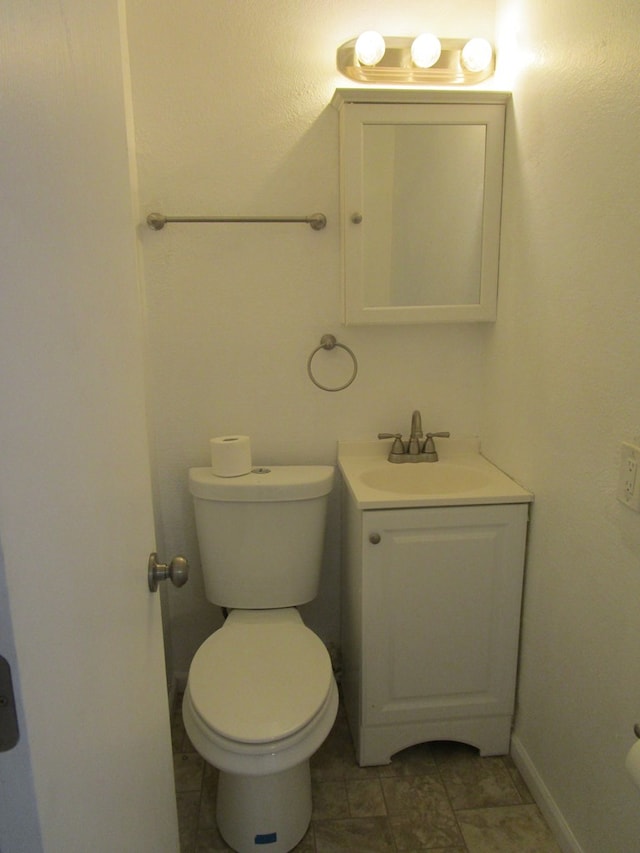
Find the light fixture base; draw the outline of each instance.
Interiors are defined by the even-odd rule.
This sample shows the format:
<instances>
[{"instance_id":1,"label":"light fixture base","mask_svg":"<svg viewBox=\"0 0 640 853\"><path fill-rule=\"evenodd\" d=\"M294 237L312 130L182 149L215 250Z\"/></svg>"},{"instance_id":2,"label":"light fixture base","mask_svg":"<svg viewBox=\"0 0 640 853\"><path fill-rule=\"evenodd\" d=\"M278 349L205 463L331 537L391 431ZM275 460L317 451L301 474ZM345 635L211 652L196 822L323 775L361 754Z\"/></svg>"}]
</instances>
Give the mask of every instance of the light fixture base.
<instances>
[{"instance_id":1,"label":"light fixture base","mask_svg":"<svg viewBox=\"0 0 640 853\"><path fill-rule=\"evenodd\" d=\"M442 48L440 56L434 65L426 69L417 67L413 63L411 57L411 48L414 38L410 37L385 37L386 50L381 60L374 66L366 66L361 64L356 57L355 50L356 38L344 43L337 49L337 68L347 78L363 83L434 86L463 85L474 85L491 77L495 71L495 54L493 51L489 65L481 71L473 72L466 69L461 62L462 50L470 39L440 39Z\"/></svg>"}]
</instances>

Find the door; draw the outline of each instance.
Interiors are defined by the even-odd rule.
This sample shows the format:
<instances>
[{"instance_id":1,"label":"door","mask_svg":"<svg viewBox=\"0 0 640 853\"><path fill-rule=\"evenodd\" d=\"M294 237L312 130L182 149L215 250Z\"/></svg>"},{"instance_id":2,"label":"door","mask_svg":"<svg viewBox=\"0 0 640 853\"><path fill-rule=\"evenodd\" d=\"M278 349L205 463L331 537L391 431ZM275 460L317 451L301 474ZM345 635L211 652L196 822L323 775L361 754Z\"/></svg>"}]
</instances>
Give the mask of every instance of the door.
<instances>
[{"instance_id":1,"label":"door","mask_svg":"<svg viewBox=\"0 0 640 853\"><path fill-rule=\"evenodd\" d=\"M9 659L18 700L20 739L14 750L0 753L0 850L4 853L113 853L177 853L178 839L159 599L147 589L147 558L154 545L144 387L144 361L131 190L121 13L125 4L104 0L62 0L56 3L34 2L5 4L0 40L3 63L0 120L2 131L0 226L0 596L0 654Z\"/></svg>"}]
</instances>

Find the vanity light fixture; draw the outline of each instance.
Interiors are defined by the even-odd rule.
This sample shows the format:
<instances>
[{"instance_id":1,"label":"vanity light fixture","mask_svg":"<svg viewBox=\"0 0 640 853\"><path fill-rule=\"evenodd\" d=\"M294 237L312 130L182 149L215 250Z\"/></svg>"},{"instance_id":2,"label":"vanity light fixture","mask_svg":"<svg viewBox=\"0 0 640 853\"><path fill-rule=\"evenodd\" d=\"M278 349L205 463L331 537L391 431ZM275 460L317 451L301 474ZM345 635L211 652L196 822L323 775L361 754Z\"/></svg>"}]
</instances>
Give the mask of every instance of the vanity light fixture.
<instances>
[{"instance_id":1,"label":"vanity light fixture","mask_svg":"<svg viewBox=\"0 0 640 853\"><path fill-rule=\"evenodd\" d=\"M442 46L440 40L434 35L430 33L423 33L416 37L411 46L411 57L413 64L419 68L426 69L431 67L439 60L442 50Z\"/></svg>"},{"instance_id":2,"label":"vanity light fixture","mask_svg":"<svg viewBox=\"0 0 640 853\"><path fill-rule=\"evenodd\" d=\"M365 31L357 38L344 43L337 49L337 66L339 71L348 78L363 83L413 85L471 85L481 82L491 76L495 70L495 57L492 45L487 40L479 38L465 39L440 39L431 33L423 33L415 37L385 37L374 31Z\"/></svg>"},{"instance_id":3,"label":"vanity light fixture","mask_svg":"<svg viewBox=\"0 0 640 853\"><path fill-rule=\"evenodd\" d=\"M477 73L485 70L491 63L493 56L493 51L491 45L487 40L480 38L473 38L465 44L462 50L461 57L461 63L468 71Z\"/></svg>"},{"instance_id":4,"label":"vanity light fixture","mask_svg":"<svg viewBox=\"0 0 640 853\"><path fill-rule=\"evenodd\" d=\"M355 56L360 63L365 66L376 66L384 56L386 47L384 37L375 31L365 31L355 40Z\"/></svg>"}]
</instances>

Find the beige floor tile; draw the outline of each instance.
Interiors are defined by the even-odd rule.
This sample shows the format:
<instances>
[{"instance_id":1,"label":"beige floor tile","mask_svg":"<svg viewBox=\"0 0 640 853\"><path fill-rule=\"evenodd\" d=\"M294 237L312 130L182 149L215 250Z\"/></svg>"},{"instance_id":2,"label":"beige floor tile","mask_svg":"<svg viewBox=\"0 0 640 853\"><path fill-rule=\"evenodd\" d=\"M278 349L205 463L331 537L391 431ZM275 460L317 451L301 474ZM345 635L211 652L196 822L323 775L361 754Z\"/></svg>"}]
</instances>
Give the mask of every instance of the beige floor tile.
<instances>
[{"instance_id":1,"label":"beige floor tile","mask_svg":"<svg viewBox=\"0 0 640 853\"><path fill-rule=\"evenodd\" d=\"M294 849L295 853L315 853L316 849L314 828L312 823L303 838Z\"/></svg>"},{"instance_id":2,"label":"beige floor tile","mask_svg":"<svg viewBox=\"0 0 640 853\"><path fill-rule=\"evenodd\" d=\"M174 754L173 758L174 762L174 773L176 792L182 792L197 790L201 789L203 778L204 760L196 753L185 753L181 754Z\"/></svg>"},{"instance_id":3,"label":"beige floor tile","mask_svg":"<svg viewBox=\"0 0 640 853\"><path fill-rule=\"evenodd\" d=\"M220 853L232 850L221 837L216 827L212 828L199 830L197 834L195 849L195 853Z\"/></svg>"},{"instance_id":4,"label":"beige floor tile","mask_svg":"<svg viewBox=\"0 0 640 853\"><path fill-rule=\"evenodd\" d=\"M445 789L435 769L421 776L405 777L384 777L380 779L389 815L408 814L422 814L428 811L452 813Z\"/></svg>"},{"instance_id":5,"label":"beige floor tile","mask_svg":"<svg viewBox=\"0 0 640 853\"><path fill-rule=\"evenodd\" d=\"M314 820L320 820L345 818L350 817L345 784L342 779L324 781L312 780L312 794L313 810L312 815Z\"/></svg>"},{"instance_id":6,"label":"beige floor tile","mask_svg":"<svg viewBox=\"0 0 640 853\"><path fill-rule=\"evenodd\" d=\"M355 780L351 779L346 781L346 793L351 817L367 817L386 816L387 812L381 785L378 779Z\"/></svg>"},{"instance_id":7,"label":"beige floor tile","mask_svg":"<svg viewBox=\"0 0 640 853\"><path fill-rule=\"evenodd\" d=\"M421 815L409 814L390 817L389 822L397 850L406 853L411 850L439 850L458 846L464 842L454 818L453 820L441 813L426 814Z\"/></svg>"},{"instance_id":8,"label":"beige floor tile","mask_svg":"<svg viewBox=\"0 0 640 853\"><path fill-rule=\"evenodd\" d=\"M181 719L176 720L174 719L171 724L171 737L173 752L176 753L181 753L185 751L183 748L186 736L186 732L182 723Z\"/></svg>"},{"instance_id":9,"label":"beige floor tile","mask_svg":"<svg viewBox=\"0 0 640 853\"><path fill-rule=\"evenodd\" d=\"M318 822L314 825L315 833L316 853L363 853L395 853L394 843L387 820L383 818L355 818L343 820Z\"/></svg>"},{"instance_id":10,"label":"beige floor tile","mask_svg":"<svg viewBox=\"0 0 640 853\"><path fill-rule=\"evenodd\" d=\"M535 802L533 797L513 760L510 756L505 756L503 759L505 766L509 772L513 782L520 795L522 802L532 804Z\"/></svg>"},{"instance_id":11,"label":"beige floor tile","mask_svg":"<svg viewBox=\"0 0 640 853\"><path fill-rule=\"evenodd\" d=\"M406 849L398 850L402 853L467 853L467 848L463 846L429 847L419 846L421 847L413 847Z\"/></svg>"},{"instance_id":12,"label":"beige floor tile","mask_svg":"<svg viewBox=\"0 0 640 853\"><path fill-rule=\"evenodd\" d=\"M324 781L344 779L345 773L349 764L352 760L349 749L349 742L345 739L341 744L335 734L323 744L315 755L311 757L310 766L312 780Z\"/></svg>"},{"instance_id":13,"label":"beige floor tile","mask_svg":"<svg viewBox=\"0 0 640 853\"><path fill-rule=\"evenodd\" d=\"M417 777L382 778L381 782L388 811L390 817L389 821L397 849L403 851L462 845L462 840L454 814L445 791L436 770L432 770L430 774Z\"/></svg>"},{"instance_id":14,"label":"beige floor tile","mask_svg":"<svg viewBox=\"0 0 640 853\"><path fill-rule=\"evenodd\" d=\"M378 768L362 768L357 765L353 744L346 719L343 713L338 716L329 736L310 761L312 779L324 781L334 779L357 778L378 778Z\"/></svg>"},{"instance_id":15,"label":"beige floor tile","mask_svg":"<svg viewBox=\"0 0 640 853\"><path fill-rule=\"evenodd\" d=\"M461 811L456 814L469 853L560 853L560 850L536 805L525 805Z\"/></svg>"},{"instance_id":16,"label":"beige floor tile","mask_svg":"<svg viewBox=\"0 0 640 853\"><path fill-rule=\"evenodd\" d=\"M176 794L177 803L178 823L179 829L180 847L181 853L194 853L197 833L199 804L200 800L200 791L191 791Z\"/></svg>"},{"instance_id":17,"label":"beige floor tile","mask_svg":"<svg viewBox=\"0 0 640 853\"><path fill-rule=\"evenodd\" d=\"M177 712L172 719L171 728L171 735L173 750L176 753L192 753L196 752L186 732L181 713Z\"/></svg>"},{"instance_id":18,"label":"beige floor tile","mask_svg":"<svg viewBox=\"0 0 640 853\"><path fill-rule=\"evenodd\" d=\"M480 757L474 750L452 760L438 762L439 771L454 810L498 806L521 804L523 801L511 775L500 757Z\"/></svg>"},{"instance_id":19,"label":"beige floor tile","mask_svg":"<svg viewBox=\"0 0 640 853\"><path fill-rule=\"evenodd\" d=\"M216 827L216 803L218 778L219 772L209 764L205 762L203 774L202 793L198 825L200 829L212 829Z\"/></svg>"}]
</instances>

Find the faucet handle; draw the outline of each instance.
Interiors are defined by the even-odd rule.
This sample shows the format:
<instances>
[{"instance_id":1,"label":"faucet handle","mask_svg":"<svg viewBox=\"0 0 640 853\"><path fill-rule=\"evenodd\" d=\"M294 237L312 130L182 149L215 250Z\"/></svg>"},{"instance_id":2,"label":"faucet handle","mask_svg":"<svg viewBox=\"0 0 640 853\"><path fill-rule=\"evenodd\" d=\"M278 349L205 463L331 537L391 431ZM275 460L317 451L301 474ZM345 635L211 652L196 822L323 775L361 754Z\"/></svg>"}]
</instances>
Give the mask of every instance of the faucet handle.
<instances>
[{"instance_id":1,"label":"faucet handle","mask_svg":"<svg viewBox=\"0 0 640 853\"><path fill-rule=\"evenodd\" d=\"M426 455L427 459L426 461L438 461L438 457L433 439L435 437L439 437L446 438L450 437L450 432L430 432L426 433L425 441L423 446L422 453Z\"/></svg>"},{"instance_id":2,"label":"faucet handle","mask_svg":"<svg viewBox=\"0 0 640 853\"><path fill-rule=\"evenodd\" d=\"M404 454L406 452L401 433L378 433L378 439L385 439L394 438L390 453L396 455Z\"/></svg>"}]
</instances>

